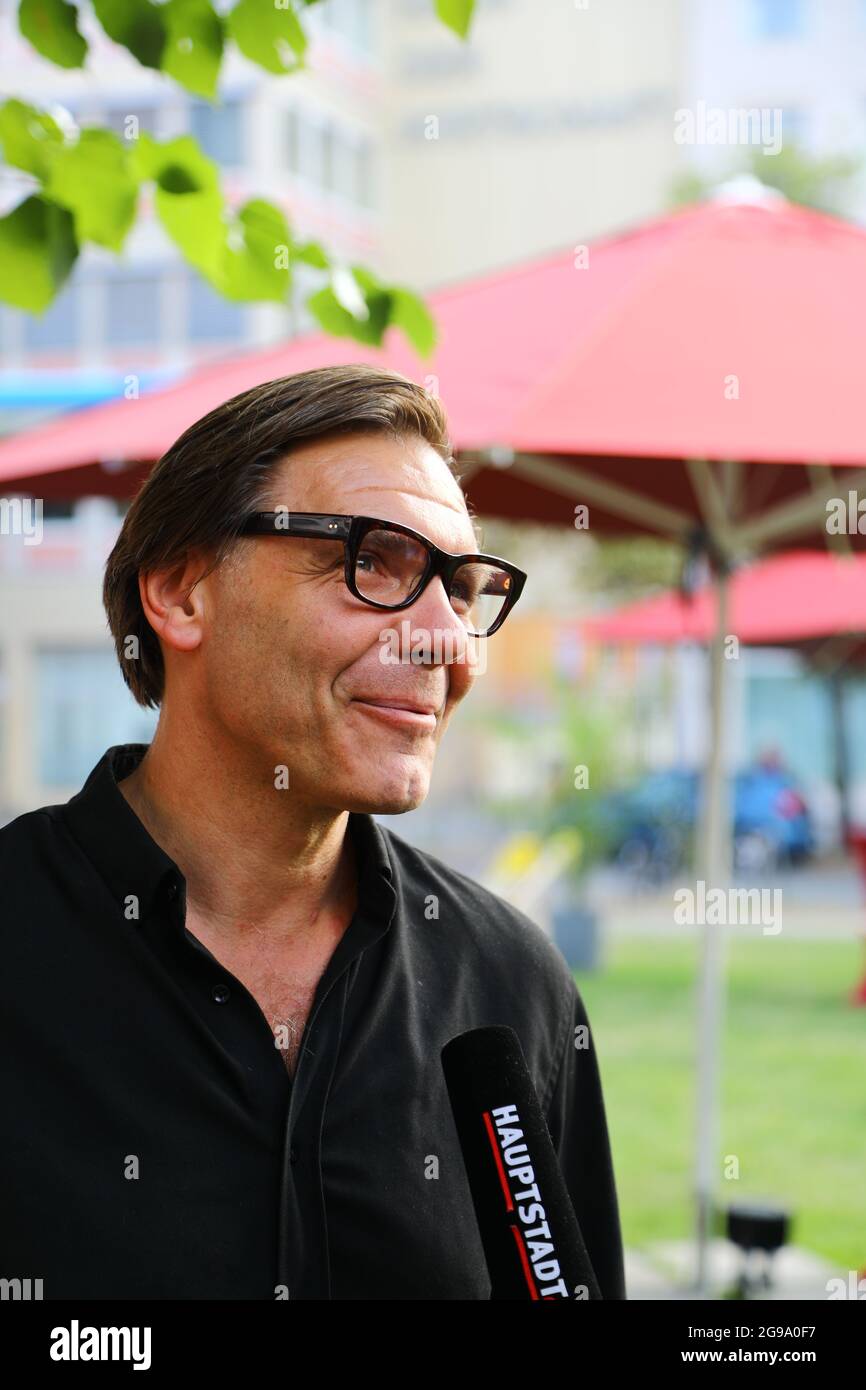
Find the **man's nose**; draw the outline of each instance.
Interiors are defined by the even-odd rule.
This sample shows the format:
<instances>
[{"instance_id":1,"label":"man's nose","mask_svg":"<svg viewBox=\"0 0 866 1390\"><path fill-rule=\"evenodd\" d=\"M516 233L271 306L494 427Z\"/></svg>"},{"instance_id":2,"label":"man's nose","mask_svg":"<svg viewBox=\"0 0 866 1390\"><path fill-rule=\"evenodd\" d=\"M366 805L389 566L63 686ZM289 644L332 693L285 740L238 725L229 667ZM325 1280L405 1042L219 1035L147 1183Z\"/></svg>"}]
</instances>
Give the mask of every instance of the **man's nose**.
<instances>
[{"instance_id":1,"label":"man's nose","mask_svg":"<svg viewBox=\"0 0 866 1390\"><path fill-rule=\"evenodd\" d=\"M440 643L433 643L431 664L444 664L465 659L470 639L465 622L453 607L440 575L436 575L431 580L417 600L404 613L409 619L413 630L441 634Z\"/></svg>"}]
</instances>

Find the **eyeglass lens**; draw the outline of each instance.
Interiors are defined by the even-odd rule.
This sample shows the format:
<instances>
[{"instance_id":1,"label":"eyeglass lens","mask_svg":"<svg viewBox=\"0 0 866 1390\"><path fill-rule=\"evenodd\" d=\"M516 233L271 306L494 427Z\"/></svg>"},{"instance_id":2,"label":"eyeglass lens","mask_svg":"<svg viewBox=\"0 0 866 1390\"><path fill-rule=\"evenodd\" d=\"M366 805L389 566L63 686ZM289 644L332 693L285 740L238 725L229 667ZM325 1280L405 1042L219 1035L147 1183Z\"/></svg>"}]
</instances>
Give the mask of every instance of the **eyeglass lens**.
<instances>
[{"instance_id":1,"label":"eyeglass lens","mask_svg":"<svg viewBox=\"0 0 866 1390\"><path fill-rule=\"evenodd\" d=\"M361 540L355 563L354 578L357 589L361 595L378 603L396 605L404 601L417 589L427 568L428 554L424 546L411 537L384 527L367 531ZM452 607L463 620L469 632L482 635L493 625L507 602L513 577L500 567L480 562L467 562L459 567L451 579L448 592Z\"/></svg>"}]
</instances>

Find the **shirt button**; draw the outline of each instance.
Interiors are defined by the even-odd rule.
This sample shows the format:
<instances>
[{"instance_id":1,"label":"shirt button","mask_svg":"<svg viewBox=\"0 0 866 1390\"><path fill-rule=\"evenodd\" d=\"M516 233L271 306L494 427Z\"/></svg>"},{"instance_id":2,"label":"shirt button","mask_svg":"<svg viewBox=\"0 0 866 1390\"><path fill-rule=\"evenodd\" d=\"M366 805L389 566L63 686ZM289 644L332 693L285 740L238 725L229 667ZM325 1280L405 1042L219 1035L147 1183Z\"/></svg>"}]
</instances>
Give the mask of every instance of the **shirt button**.
<instances>
[{"instance_id":1,"label":"shirt button","mask_svg":"<svg viewBox=\"0 0 866 1390\"><path fill-rule=\"evenodd\" d=\"M212 999L219 1004L224 1004L230 999L230 990L225 984L219 984L212 987Z\"/></svg>"},{"instance_id":2,"label":"shirt button","mask_svg":"<svg viewBox=\"0 0 866 1390\"><path fill-rule=\"evenodd\" d=\"M173 900L177 897L178 891L178 886L175 880L171 880L168 885L167 890L167 895L169 900Z\"/></svg>"}]
</instances>

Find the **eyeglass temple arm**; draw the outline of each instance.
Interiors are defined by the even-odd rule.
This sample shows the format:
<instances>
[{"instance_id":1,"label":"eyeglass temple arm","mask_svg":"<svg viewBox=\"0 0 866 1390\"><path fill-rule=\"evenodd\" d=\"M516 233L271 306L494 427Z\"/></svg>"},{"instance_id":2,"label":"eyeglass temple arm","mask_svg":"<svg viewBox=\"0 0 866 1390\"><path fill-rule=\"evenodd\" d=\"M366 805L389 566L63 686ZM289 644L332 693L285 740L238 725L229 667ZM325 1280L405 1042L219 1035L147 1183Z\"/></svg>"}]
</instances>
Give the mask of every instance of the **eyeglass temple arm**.
<instances>
[{"instance_id":1,"label":"eyeglass temple arm","mask_svg":"<svg viewBox=\"0 0 866 1390\"><path fill-rule=\"evenodd\" d=\"M348 538L351 518L335 516L331 514L295 513L288 511L255 513L245 524L242 531L246 534L276 534L287 533L310 538L322 537L341 540Z\"/></svg>"}]
</instances>

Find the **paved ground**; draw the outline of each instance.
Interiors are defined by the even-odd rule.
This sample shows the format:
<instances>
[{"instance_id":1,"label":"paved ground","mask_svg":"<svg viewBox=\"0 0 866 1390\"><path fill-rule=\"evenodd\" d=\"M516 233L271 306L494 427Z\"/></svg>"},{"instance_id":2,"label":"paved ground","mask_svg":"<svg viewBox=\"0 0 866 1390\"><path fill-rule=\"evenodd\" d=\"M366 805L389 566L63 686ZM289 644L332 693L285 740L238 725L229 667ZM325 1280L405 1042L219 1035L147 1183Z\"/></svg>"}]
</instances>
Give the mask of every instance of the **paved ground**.
<instances>
[{"instance_id":1,"label":"paved ground","mask_svg":"<svg viewBox=\"0 0 866 1390\"><path fill-rule=\"evenodd\" d=\"M866 938L866 892L852 858L836 853L808 865L734 878L733 887L782 889L782 932L799 938L840 939ZM453 805L446 816L433 815L422 806L409 817L383 816L376 818L413 843L443 859L446 863L483 883L495 855L506 837L503 828L479 815L477 809ZM690 886L686 874L661 887L641 885L617 868L598 865L589 872L586 888L589 902L597 908L605 934L683 935L694 932L694 927L680 926L673 921L674 890ZM542 926L548 923L548 905L541 900L530 907L529 912ZM758 930L747 926L736 930Z\"/></svg>"},{"instance_id":2,"label":"paved ground","mask_svg":"<svg viewBox=\"0 0 866 1390\"><path fill-rule=\"evenodd\" d=\"M627 1295L630 1300L698 1300L693 1283L694 1275L694 1252L692 1242L660 1242L645 1250L627 1249L625 1253ZM848 1287L849 1271L837 1268L808 1251L791 1245L775 1254L771 1263L771 1286L762 1293L763 1300L794 1300L827 1301L829 1296L827 1286L828 1280L841 1278ZM734 1285L742 1262L742 1253L727 1240L717 1239L711 1243L709 1255L709 1290L701 1300L718 1300Z\"/></svg>"},{"instance_id":3,"label":"paved ground","mask_svg":"<svg viewBox=\"0 0 866 1390\"><path fill-rule=\"evenodd\" d=\"M842 861L832 860L819 865L767 875L735 878L731 884L734 888L781 890L781 900L767 899L768 905L780 901L782 932L787 936L804 939L866 939L866 900L854 867ZM600 867L593 872L589 885L590 900L600 913L606 933L613 935L651 935L684 936L694 933L694 926L680 925L674 921L675 890L695 886L685 875L659 887L641 887L630 882L618 871ZM730 929L761 934L761 926L744 924Z\"/></svg>"}]
</instances>

